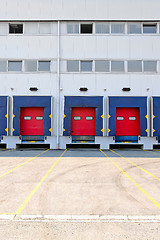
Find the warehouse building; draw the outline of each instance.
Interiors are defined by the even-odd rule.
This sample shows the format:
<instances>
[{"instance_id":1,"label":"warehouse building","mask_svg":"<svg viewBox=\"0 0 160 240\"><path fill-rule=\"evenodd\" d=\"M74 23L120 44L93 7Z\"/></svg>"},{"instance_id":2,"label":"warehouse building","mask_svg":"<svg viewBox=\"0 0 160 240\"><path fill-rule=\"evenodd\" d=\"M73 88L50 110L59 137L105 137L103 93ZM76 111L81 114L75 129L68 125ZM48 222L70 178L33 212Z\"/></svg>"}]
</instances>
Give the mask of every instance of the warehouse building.
<instances>
[{"instance_id":1,"label":"warehouse building","mask_svg":"<svg viewBox=\"0 0 160 240\"><path fill-rule=\"evenodd\" d=\"M160 83L160 15L159 10L160 4L158 0L153 1L137 0L132 1L124 0L48 0L20 1L2 0L0 11L0 81L1 85L0 92L0 145L9 148L15 148L20 146L36 144L41 146L45 144L52 149L64 149L67 145L89 144L98 145L103 149L109 149L111 145L134 144L142 145L144 149L151 149L160 143Z\"/></svg>"}]
</instances>

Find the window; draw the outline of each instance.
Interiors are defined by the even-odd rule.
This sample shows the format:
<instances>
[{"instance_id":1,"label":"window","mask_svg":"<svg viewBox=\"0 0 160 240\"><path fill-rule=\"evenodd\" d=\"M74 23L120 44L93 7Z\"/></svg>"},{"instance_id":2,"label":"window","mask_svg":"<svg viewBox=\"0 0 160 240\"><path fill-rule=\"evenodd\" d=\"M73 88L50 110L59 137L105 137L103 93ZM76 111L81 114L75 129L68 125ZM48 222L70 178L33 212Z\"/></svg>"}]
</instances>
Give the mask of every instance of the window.
<instances>
[{"instance_id":1,"label":"window","mask_svg":"<svg viewBox=\"0 0 160 240\"><path fill-rule=\"evenodd\" d=\"M43 116L36 116L36 120L43 120Z\"/></svg>"},{"instance_id":2,"label":"window","mask_svg":"<svg viewBox=\"0 0 160 240\"><path fill-rule=\"evenodd\" d=\"M136 60L138 61L135 60L133 61L128 61L128 72L142 72L142 61Z\"/></svg>"},{"instance_id":3,"label":"window","mask_svg":"<svg viewBox=\"0 0 160 240\"><path fill-rule=\"evenodd\" d=\"M25 23L25 27L24 32L26 34L38 34L38 24L36 23Z\"/></svg>"},{"instance_id":4,"label":"window","mask_svg":"<svg viewBox=\"0 0 160 240\"><path fill-rule=\"evenodd\" d=\"M129 120L134 121L136 120L136 117L129 117Z\"/></svg>"},{"instance_id":5,"label":"window","mask_svg":"<svg viewBox=\"0 0 160 240\"><path fill-rule=\"evenodd\" d=\"M40 23L39 26L39 33L42 34L51 34L51 23Z\"/></svg>"},{"instance_id":6,"label":"window","mask_svg":"<svg viewBox=\"0 0 160 240\"><path fill-rule=\"evenodd\" d=\"M156 72L157 70L157 61L146 61L142 62L144 63L144 72Z\"/></svg>"},{"instance_id":7,"label":"window","mask_svg":"<svg viewBox=\"0 0 160 240\"><path fill-rule=\"evenodd\" d=\"M0 72L6 72L7 70L7 61L0 61Z\"/></svg>"},{"instance_id":8,"label":"window","mask_svg":"<svg viewBox=\"0 0 160 240\"><path fill-rule=\"evenodd\" d=\"M42 71L49 72L50 70L50 61L39 61L38 64L38 71Z\"/></svg>"},{"instance_id":9,"label":"window","mask_svg":"<svg viewBox=\"0 0 160 240\"><path fill-rule=\"evenodd\" d=\"M37 61L35 60L25 60L24 63L24 68L25 72L36 72L37 70Z\"/></svg>"},{"instance_id":10,"label":"window","mask_svg":"<svg viewBox=\"0 0 160 240\"><path fill-rule=\"evenodd\" d=\"M141 34L141 24L137 23L135 24L128 24L128 34Z\"/></svg>"},{"instance_id":11,"label":"window","mask_svg":"<svg viewBox=\"0 0 160 240\"><path fill-rule=\"evenodd\" d=\"M124 34L125 30L125 25L123 24L111 24L111 33L116 34Z\"/></svg>"},{"instance_id":12,"label":"window","mask_svg":"<svg viewBox=\"0 0 160 240\"><path fill-rule=\"evenodd\" d=\"M24 120L31 120L31 116L24 116Z\"/></svg>"},{"instance_id":13,"label":"window","mask_svg":"<svg viewBox=\"0 0 160 240\"><path fill-rule=\"evenodd\" d=\"M95 63L95 71L98 72L109 72L109 64L110 66L109 61L100 60L96 60Z\"/></svg>"},{"instance_id":14,"label":"window","mask_svg":"<svg viewBox=\"0 0 160 240\"><path fill-rule=\"evenodd\" d=\"M81 61L81 71L84 72L92 72L92 61Z\"/></svg>"},{"instance_id":15,"label":"window","mask_svg":"<svg viewBox=\"0 0 160 240\"><path fill-rule=\"evenodd\" d=\"M12 34L23 34L23 24L9 24L9 33Z\"/></svg>"},{"instance_id":16,"label":"window","mask_svg":"<svg viewBox=\"0 0 160 240\"><path fill-rule=\"evenodd\" d=\"M79 24L67 24L67 33L70 34L79 34Z\"/></svg>"},{"instance_id":17,"label":"window","mask_svg":"<svg viewBox=\"0 0 160 240\"><path fill-rule=\"evenodd\" d=\"M111 61L111 71L114 72L124 72L124 61Z\"/></svg>"},{"instance_id":18,"label":"window","mask_svg":"<svg viewBox=\"0 0 160 240\"><path fill-rule=\"evenodd\" d=\"M110 30L110 25L107 23L99 23L101 24L97 23L95 27L96 30L95 30L97 34L109 34Z\"/></svg>"},{"instance_id":19,"label":"window","mask_svg":"<svg viewBox=\"0 0 160 240\"><path fill-rule=\"evenodd\" d=\"M79 72L79 61L75 60L71 60L67 61L67 72Z\"/></svg>"},{"instance_id":20,"label":"window","mask_svg":"<svg viewBox=\"0 0 160 240\"><path fill-rule=\"evenodd\" d=\"M74 116L74 120L81 120L81 117L79 116Z\"/></svg>"},{"instance_id":21,"label":"window","mask_svg":"<svg viewBox=\"0 0 160 240\"><path fill-rule=\"evenodd\" d=\"M143 33L148 34L155 34L157 31L157 24L143 24Z\"/></svg>"},{"instance_id":22,"label":"window","mask_svg":"<svg viewBox=\"0 0 160 240\"><path fill-rule=\"evenodd\" d=\"M93 120L93 117L92 116L88 116L87 115L86 120Z\"/></svg>"},{"instance_id":23,"label":"window","mask_svg":"<svg viewBox=\"0 0 160 240\"><path fill-rule=\"evenodd\" d=\"M8 61L8 71L22 71L22 61Z\"/></svg>"},{"instance_id":24,"label":"window","mask_svg":"<svg viewBox=\"0 0 160 240\"><path fill-rule=\"evenodd\" d=\"M93 26L92 24L81 24L81 34L92 34L92 30Z\"/></svg>"},{"instance_id":25,"label":"window","mask_svg":"<svg viewBox=\"0 0 160 240\"><path fill-rule=\"evenodd\" d=\"M124 120L124 117L117 117L117 120L121 120L120 121Z\"/></svg>"}]
</instances>

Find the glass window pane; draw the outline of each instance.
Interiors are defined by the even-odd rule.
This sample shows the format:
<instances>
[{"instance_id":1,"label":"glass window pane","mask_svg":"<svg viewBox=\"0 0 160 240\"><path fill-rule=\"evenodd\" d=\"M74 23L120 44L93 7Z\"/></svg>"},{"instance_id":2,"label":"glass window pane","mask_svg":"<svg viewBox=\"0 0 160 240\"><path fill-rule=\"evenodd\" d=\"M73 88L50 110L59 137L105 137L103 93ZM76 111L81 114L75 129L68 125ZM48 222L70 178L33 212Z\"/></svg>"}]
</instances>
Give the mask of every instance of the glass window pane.
<instances>
[{"instance_id":1,"label":"glass window pane","mask_svg":"<svg viewBox=\"0 0 160 240\"><path fill-rule=\"evenodd\" d=\"M92 34L92 30L93 26L92 24L81 24L81 34Z\"/></svg>"},{"instance_id":2,"label":"glass window pane","mask_svg":"<svg viewBox=\"0 0 160 240\"><path fill-rule=\"evenodd\" d=\"M86 72L91 72L92 70L92 61L81 61L81 71Z\"/></svg>"},{"instance_id":3,"label":"glass window pane","mask_svg":"<svg viewBox=\"0 0 160 240\"><path fill-rule=\"evenodd\" d=\"M111 71L114 72L124 72L124 61L111 61Z\"/></svg>"},{"instance_id":4,"label":"glass window pane","mask_svg":"<svg viewBox=\"0 0 160 240\"><path fill-rule=\"evenodd\" d=\"M109 34L109 24L108 23L105 23L101 24L96 24L96 33L101 34L105 33L103 34Z\"/></svg>"},{"instance_id":5,"label":"glass window pane","mask_svg":"<svg viewBox=\"0 0 160 240\"><path fill-rule=\"evenodd\" d=\"M117 117L117 120L121 120L120 121L125 119L123 118L125 117Z\"/></svg>"},{"instance_id":6,"label":"glass window pane","mask_svg":"<svg viewBox=\"0 0 160 240\"><path fill-rule=\"evenodd\" d=\"M67 24L67 33L70 34L78 34L79 32L79 24Z\"/></svg>"},{"instance_id":7,"label":"glass window pane","mask_svg":"<svg viewBox=\"0 0 160 240\"><path fill-rule=\"evenodd\" d=\"M154 34L157 32L157 25L155 24L143 24L143 33Z\"/></svg>"},{"instance_id":8,"label":"glass window pane","mask_svg":"<svg viewBox=\"0 0 160 240\"><path fill-rule=\"evenodd\" d=\"M93 117L92 116L88 116L87 115L86 120L93 120Z\"/></svg>"},{"instance_id":9,"label":"glass window pane","mask_svg":"<svg viewBox=\"0 0 160 240\"><path fill-rule=\"evenodd\" d=\"M95 71L98 72L109 72L109 61L100 60L96 60L95 63Z\"/></svg>"},{"instance_id":10,"label":"glass window pane","mask_svg":"<svg viewBox=\"0 0 160 240\"><path fill-rule=\"evenodd\" d=\"M40 23L39 26L39 33L42 34L51 34L51 24L49 23Z\"/></svg>"},{"instance_id":11,"label":"glass window pane","mask_svg":"<svg viewBox=\"0 0 160 240\"><path fill-rule=\"evenodd\" d=\"M8 71L22 71L22 61L8 61Z\"/></svg>"},{"instance_id":12,"label":"glass window pane","mask_svg":"<svg viewBox=\"0 0 160 240\"><path fill-rule=\"evenodd\" d=\"M36 120L43 120L43 116L36 116Z\"/></svg>"},{"instance_id":13,"label":"glass window pane","mask_svg":"<svg viewBox=\"0 0 160 240\"><path fill-rule=\"evenodd\" d=\"M157 61L144 61L144 72L156 72L157 70Z\"/></svg>"},{"instance_id":14,"label":"glass window pane","mask_svg":"<svg viewBox=\"0 0 160 240\"><path fill-rule=\"evenodd\" d=\"M70 60L68 61L67 62L67 72L79 72L79 61Z\"/></svg>"},{"instance_id":15,"label":"glass window pane","mask_svg":"<svg viewBox=\"0 0 160 240\"><path fill-rule=\"evenodd\" d=\"M12 34L23 34L23 24L9 24L9 33Z\"/></svg>"},{"instance_id":16,"label":"glass window pane","mask_svg":"<svg viewBox=\"0 0 160 240\"><path fill-rule=\"evenodd\" d=\"M39 61L38 64L38 71L48 71L49 73L50 69L50 61Z\"/></svg>"},{"instance_id":17,"label":"glass window pane","mask_svg":"<svg viewBox=\"0 0 160 240\"><path fill-rule=\"evenodd\" d=\"M120 34L118 33L123 34L124 33L125 25L123 24L111 24L111 33L116 34Z\"/></svg>"},{"instance_id":18,"label":"glass window pane","mask_svg":"<svg viewBox=\"0 0 160 240\"><path fill-rule=\"evenodd\" d=\"M81 117L79 116L74 116L74 120L81 120Z\"/></svg>"},{"instance_id":19,"label":"glass window pane","mask_svg":"<svg viewBox=\"0 0 160 240\"><path fill-rule=\"evenodd\" d=\"M136 61L128 61L128 72L142 72L142 61L138 61L140 60Z\"/></svg>"},{"instance_id":20,"label":"glass window pane","mask_svg":"<svg viewBox=\"0 0 160 240\"><path fill-rule=\"evenodd\" d=\"M24 116L24 120L31 120L31 116Z\"/></svg>"},{"instance_id":21,"label":"glass window pane","mask_svg":"<svg viewBox=\"0 0 160 240\"><path fill-rule=\"evenodd\" d=\"M128 34L141 34L141 24L128 24Z\"/></svg>"},{"instance_id":22,"label":"glass window pane","mask_svg":"<svg viewBox=\"0 0 160 240\"><path fill-rule=\"evenodd\" d=\"M25 23L25 27L24 32L27 34L38 34L38 24L36 23Z\"/></svg>"},{"instance_id":23,"label":"glass window pane","mask_svg":"<svg viewBox=\"0 0 160 240\"><path fill-rule=\"evenodd\" d=\"M37 71L37 61L35 60L25 60L24 62L24 66L25 72L33 72Z\"/></svg>"},{"instance_id":24,"label":"glass window pane","mask_svg":"<svg viewBox=\"0 0 160 240\"><path fill-rule=\"evenodd\" d=\"M129 117L129 120L134 121L136 120L136 117Z\"/></svg>"},{"instance_id":25,"label":"glass window pane","mask_svg":"<svg viewBox=\"0 0 160 240\"><path fill-rule=\"evenodd\" d=\"M0 72L6 72L7 70L7 61L0 61Z\"/></svg>"}]
</instances>

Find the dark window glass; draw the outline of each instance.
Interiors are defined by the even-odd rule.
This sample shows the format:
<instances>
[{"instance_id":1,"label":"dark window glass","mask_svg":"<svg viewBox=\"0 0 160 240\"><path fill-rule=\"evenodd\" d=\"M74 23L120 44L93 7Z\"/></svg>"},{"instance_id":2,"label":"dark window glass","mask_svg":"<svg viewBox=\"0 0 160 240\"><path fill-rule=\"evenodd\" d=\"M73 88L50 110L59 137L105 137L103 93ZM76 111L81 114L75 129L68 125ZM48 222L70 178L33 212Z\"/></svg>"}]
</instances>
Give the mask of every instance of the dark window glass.
<instances>
[{"instance_id":1,"label":"dark window glass","mask_svg":"<svg viewBox=\"0 0 160 240\"><path fill-rule=\"evenodd\" d=\"M92 34L92 28L93 28L92 24L81 24L81 34Z\"/></svg>"},{"instance_id":2,"label":"dark window glass","mask_svg":"<svg viewBox=\"0 0 160 240\"><path fill-rule=\"evenodd\" d=\"M23 34L23 24L9 24L9 33L12 34Z\"/></svg>"}]
</instances>

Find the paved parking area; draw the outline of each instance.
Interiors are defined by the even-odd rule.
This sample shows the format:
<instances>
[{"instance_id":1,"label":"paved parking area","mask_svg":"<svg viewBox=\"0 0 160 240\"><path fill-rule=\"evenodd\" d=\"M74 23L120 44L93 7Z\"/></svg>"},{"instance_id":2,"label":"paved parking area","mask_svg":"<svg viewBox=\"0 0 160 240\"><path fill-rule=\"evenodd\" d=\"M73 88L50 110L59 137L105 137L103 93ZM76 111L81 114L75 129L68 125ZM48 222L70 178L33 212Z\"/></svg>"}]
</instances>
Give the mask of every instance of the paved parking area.
<instances>
[{"instance_id":1,"label":"paved parking area","mask_svg":"<svg viewBox=\"0 0 160 240\"><path fill-rule=\"evenodd\" d=\"M0 232L3 239L107 239L159 239L160 207L160 150L151 151L135 150L112 150L108 151L80 149L74 150L1 150L0 155ZM35 236L33 233L35 229Z\"/></svg>"}]
</instances>

